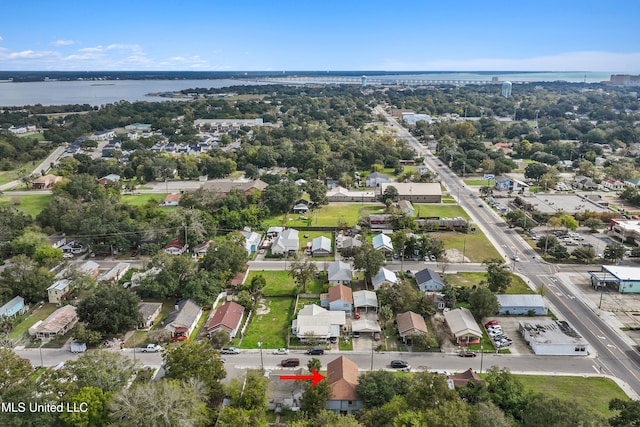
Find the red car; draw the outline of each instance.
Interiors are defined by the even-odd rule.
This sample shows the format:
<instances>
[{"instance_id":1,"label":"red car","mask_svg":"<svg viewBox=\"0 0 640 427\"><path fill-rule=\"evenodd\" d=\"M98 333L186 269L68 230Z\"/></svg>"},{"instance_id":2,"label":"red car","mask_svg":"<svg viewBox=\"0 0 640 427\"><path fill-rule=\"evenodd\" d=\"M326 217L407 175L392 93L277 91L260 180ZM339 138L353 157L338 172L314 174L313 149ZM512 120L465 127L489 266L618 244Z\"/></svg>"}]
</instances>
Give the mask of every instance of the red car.
<instances>
[{"instance_id":1,"label":"red car","mask_svg":"<svg viewBox=\"0 0 640 427\"><path fill-rule=\"evenodd\" d=\"M360 315L359 311L356 311L354 315L354 316L356 320L360 319Z\"/></svg>"},{"instance_id":2,"label":"red car","mask_svg":"<svg viewBox=\"0 0 640 427\"><path fill-rule=\"evenodd\" d=\"M494 320L491 320L485 324L485 328L489 328L491 326L496 326L498 325L498 321Z\"/></svg>"}]
</instances>

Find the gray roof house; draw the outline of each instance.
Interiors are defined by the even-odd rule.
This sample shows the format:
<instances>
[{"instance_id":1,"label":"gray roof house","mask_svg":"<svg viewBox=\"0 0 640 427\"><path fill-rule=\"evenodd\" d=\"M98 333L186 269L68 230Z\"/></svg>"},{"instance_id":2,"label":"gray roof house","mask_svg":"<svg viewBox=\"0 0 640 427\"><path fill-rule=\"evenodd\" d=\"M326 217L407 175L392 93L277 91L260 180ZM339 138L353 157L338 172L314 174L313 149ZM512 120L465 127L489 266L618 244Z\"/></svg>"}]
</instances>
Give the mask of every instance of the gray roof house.
<instances>
[{"instance_id":1,"label":"gray roof house","mask_svg":"<svg viewBox=\"0 0 640 427\"><path fill-rule=\"evenodd\" d=\"M160 313L162 308L162 303L156 302L139 302L138 305L138 310L141 315L141 324L143 328L147 328L153 325L154 322Z\"/></svg>"},{"instance_id":2,"label":"gray roof house","mask_svg":"<svg viewBox=\"0 0 640 427\"><path fill-rule=\"evenodd\" d=\"M331 245L331 240L324 236L318 236L312 240L312 246L311 251L313 256L329 256L332 250Z\"/></svg>"},{"instance_id":3,"label":"gray roof house","mask_svg":"<svg viewBox=\"0 0 640 427\"><path fill-rule=\"evenodd\" d=\"M390 237L381 233L377 235L372 238L372 244L375 250L389 252L393 252L393 245Z\"/></svg>"},{"instance_id":4,"label":"gray roof house","mask_svg":"<svg viewBox=\"0 0 640 427\"><path fill-rule=\"evenodd\" d=\"M349 284L352 279L352 273L350 264L340 261L336 261L328 264L328 280L330 284Z\"/></svg>"},{"instance_id":5,"label":"gray roof house","mask_svg":"<svg viewBox=\"0 0 640 427\"><path fill-rule=\"evenodd\" d=\"M396 284L398 281L397 275L394 272L383 267L381 267L377 274L372 278L372 283L374 290L378 290L383 284L387 284L392 285Z\"/></svg>"},{"instance_id":6,"label":"gray roof house","mask_svg":"<svg viewBox=\"0 0 640 427\"><path fill-rule=\"evenodd\" d=\"M367 187L376 187L383 183L387 183L391 182L390 178L386 175L382 173L376 172L372 172L374 173L369 174L365 182Z\"/></svg>"},{"instance_id":7,"label":"gray roof house","mask_svg":"<svg viewBox=\"0 0 640 427\"><path fill-rule=\"evenodd\" d=\"M297 252L299 248L299 241L298 230L292 229L286 229L279 234L275 239L271 247L271 252L274 254L288 254L292 252Z\"/></svg>"},{"instance_id":8,"label":"gray roof house","mask_svg":"<svg viewBox=\"0 0 640 427\"><path fill-rule=\"evenodd\" d=\"M438 291L442 289L444 285L443 281L438 273L433 270L427 268L417 272L415 276L418 286L422 292L433 291Z\"/></svg>"},{"instance_id":9,"label":"gray roof house","mask_svg":"<svg viewBox=\"0 0 640 427\"><path fill-rule=\"evenodd\" d=\"M187 330L185 337L188 337L194 330L202 314L202 308L191 299L183 300L176 303L174 311L172 311L164 321L164 328L172 332L172 335L176 333L178 328L183 328Z\"/></svg>"},{"instance_id":10,"label":"gray roof house","mask_svg":"<svg viewBox=\"0 0 640 427\"><path fill-rule=\"evenodd\" d=\"M29 308L25 304L23 297L17 296L2 306L0 308L0 317L12 317L17 316L25 312Z\"/></svg>"}]
</instances>

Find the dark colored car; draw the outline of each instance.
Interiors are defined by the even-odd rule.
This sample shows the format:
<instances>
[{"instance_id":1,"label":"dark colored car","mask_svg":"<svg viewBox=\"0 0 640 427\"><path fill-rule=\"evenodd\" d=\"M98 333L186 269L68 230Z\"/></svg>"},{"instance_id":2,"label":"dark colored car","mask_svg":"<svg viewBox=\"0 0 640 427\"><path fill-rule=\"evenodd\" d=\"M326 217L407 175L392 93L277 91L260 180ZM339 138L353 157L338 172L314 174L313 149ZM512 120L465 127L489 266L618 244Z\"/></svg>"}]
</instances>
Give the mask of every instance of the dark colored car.
<instances>
[{"instance_id":1,"label":"dark colored car","mask_svg":"<svg viewBox=\"0 0 640 427\"><path fill-rule=\"evenodd\" d=\"M296 358L289 358L281 361L281 366L284 367L298 367L300 364L300 360Z\"/></svg>"},{"instance_id":2,"label":"dark colored car","mask_svg":"<svg viewBox=\"0 0 640 427\"><path fill-rule=\"evenodd\" d=\"M461 357L475 357L477 356L475 352L469 351L461 351L457 354Z\"/></svg>"},{"instance_id":3,"label":"dark colored car","mask_svg":"<svg viewBox=\"0 0 640 427\"><path fill-rule=\"evenodd\" d=\"M392 368L401 369L407 368L410 366L409 365L406 361L400 360L392 360L390 364L390 365Z\"/></svg>"},{"instance_id":4,"label":"dark colored car","mask_svg":"<svg viewBox=\"0 0 640 427\"><path fill-rule=\"evenodd\" d=\"M308 350L307 350L306 354L309 355L323 355L324 353L324 349L320 348L312 348Z\"/></svg>"}]
</instances>

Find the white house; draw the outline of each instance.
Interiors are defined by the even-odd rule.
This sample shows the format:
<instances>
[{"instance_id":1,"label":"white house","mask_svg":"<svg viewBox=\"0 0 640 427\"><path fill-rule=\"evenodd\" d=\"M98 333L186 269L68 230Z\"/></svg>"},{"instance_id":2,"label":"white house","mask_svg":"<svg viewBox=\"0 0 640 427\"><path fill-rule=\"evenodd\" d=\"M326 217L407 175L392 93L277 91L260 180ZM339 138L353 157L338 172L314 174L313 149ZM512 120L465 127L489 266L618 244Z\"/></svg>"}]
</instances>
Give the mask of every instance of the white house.
<instances>
[{"instance_id":1,"label":"white house","mask_svg":"<svg viewBox=\"0 0 640 427\"><path fill-rule=\"evenodd\" d=\"M380 233L372 238L372 244L375 250L387 252L393 252L393 245L390 237L384 234Z\"/></svg>"},{"instance_id":2,"label":"white house","mask_svg":"<svg viewBox=\"0 0 640 427\"><path fill-rule=\"evenodd\" d=\"M286 229L279 234L275 239L271 247L271 252L274 254L288 254L297 252L299 248L299 234L298 230L292 229Z\"/></svg>"},{"instance_id":3,"label":"white house","mask_svg":"<svg viewBox=\"0 0 640 427\"><path fill-rule=\"evenodd\" d=\"M245 248L248 255L250 255L258 250L260 243L262 239L262 235L258 233L254 232L249 229L246 229L241 232L245 238Z\"/></svg>"},{"instance_id":4,"label":"white house","mask_svg":"<svg viewBox=\"0 0 640 427\"><path fill-rule=\"evenodd\" d=\"M381 184L383 183L387 183L391 182L390 178L386 175L378 172L377 172L370 173L365 182L367 187L377 187Z\"/></svg>"},{"instance_id":5,"label":"white house","mask_svg":"<svg viewBox=\"0 0 640 427\"><path fill-rule=\"evenodd\" d=\"M331 245L331 240L324 236L318 236L312 240L312 244L311 251L313 256L327 256L331 255L332 250Z\"/></svg>"},{"instance_id":6,"label":"white house","mask_svg":"<svg viewBox=\"0 0 640 427\"><path fill-rule=\"evenodd\" d=\"M383 267L381 267L377 274L372 278L372 283L374 290L378 290L383 284L393 285L398 283L398 279L396 273Z\"/></svg>"},{"instance_id":7,"label":"white house","mask_svg":"<svg viewBox=\"0 0 640 427\"><path fill-rule=\"evenodd\" d=\"M328 264L328 280L330 284L349 284L352 279L352 273L350 264L342 261L336 261Z\"/></svg>"},{"instance_id":8,"label":"white house","mask_svg":"<svg viewBox=\"0 0 640 427\"><path fill-rule=\"evenodd\" d=\"M311 304L303 307L298 313L298 317L292 321L292 333L303 342L312 337L327 341L332 337L339 338L340 336L342 327L346 324L346 315L345 311L329 311L315 304Z\"/></svg>"}]
</instances>

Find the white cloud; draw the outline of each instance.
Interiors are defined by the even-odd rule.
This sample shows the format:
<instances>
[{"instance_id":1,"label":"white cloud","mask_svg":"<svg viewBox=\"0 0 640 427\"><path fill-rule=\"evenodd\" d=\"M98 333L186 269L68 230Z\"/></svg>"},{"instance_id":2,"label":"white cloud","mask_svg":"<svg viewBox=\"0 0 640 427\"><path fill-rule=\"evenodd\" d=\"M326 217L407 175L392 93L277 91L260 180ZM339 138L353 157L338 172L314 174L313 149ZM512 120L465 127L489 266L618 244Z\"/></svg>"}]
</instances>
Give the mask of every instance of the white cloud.
<instances>
[{"instance_id":1,"label":"white cloud","mask_svg":"<svg viewBox=\"0 0 640 427\"><path fill-rule=\"evenodd\" d=\"M0 42L4 40L2 36L0 36Z\"/></svg>"},{"instance_id":2,"label":"white cloud","mask_svg":"<svg viewBox=\"0 0 640 427\"><path fill-rule=\"evenodd\" d=\"M51 43L51 45L58 47L61 46L67 46L75 44L76 42L72 40L66 40L60 39Z\"/></svg>"}]
</instances>

